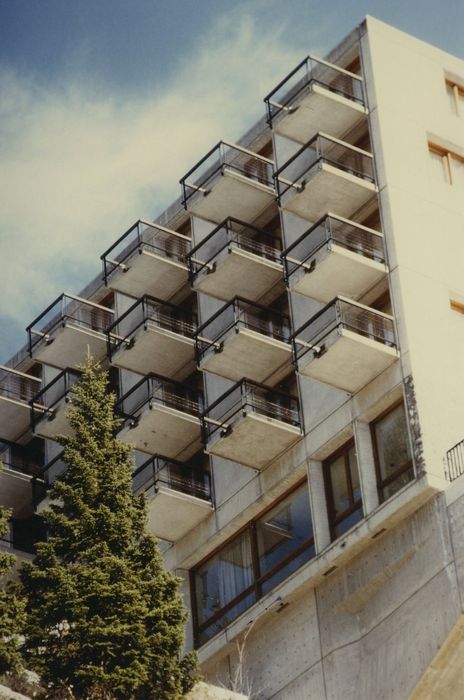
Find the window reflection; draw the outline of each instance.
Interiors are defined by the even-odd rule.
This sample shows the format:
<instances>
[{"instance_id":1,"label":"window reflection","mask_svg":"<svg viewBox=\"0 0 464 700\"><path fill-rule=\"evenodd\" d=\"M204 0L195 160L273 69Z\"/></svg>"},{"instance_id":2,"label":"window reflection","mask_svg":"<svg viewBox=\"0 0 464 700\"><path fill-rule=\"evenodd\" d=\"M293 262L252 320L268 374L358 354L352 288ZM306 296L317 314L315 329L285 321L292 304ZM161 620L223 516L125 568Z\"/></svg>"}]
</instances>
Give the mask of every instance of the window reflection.
<instances>
[{"instance_id":1,"label":"window reflection","mask_svg":"<svg viewBox=\"0 0 464 700\"><path fill-rule=\"evenodd\" d=\"M414 472L404 406L400 404L374 422L372 428L378 474L379 493L381 501L386 500L414 478Z\"/></svg>"}]
</instances>

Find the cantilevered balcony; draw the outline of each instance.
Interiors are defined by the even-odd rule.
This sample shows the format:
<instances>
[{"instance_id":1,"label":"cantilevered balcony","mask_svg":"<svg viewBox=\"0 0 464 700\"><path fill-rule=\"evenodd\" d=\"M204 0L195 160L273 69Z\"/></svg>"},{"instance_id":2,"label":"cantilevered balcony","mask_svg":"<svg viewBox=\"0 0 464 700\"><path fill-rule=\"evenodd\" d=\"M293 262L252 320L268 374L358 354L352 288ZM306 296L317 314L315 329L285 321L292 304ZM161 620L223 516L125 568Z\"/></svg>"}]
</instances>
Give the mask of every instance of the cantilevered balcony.
<instances>
[{"instance_id":1,"label":"cantilevered balcony","mask_svg":"<svg viewBox=\"0 0 464 700\"><path fill-rule=\"evenodd\" d=\"M259 470L264 469L267 465L301 438L302 430L299 403L296 397L243 378L217 400L205 409L202 418L203 438L206 452Z\"/></svg>"},{"instance_id":2,"label":"cantilevered balcony","mask_svg":"<svg viewBox=\"0 0 464 700\"><path fill-rule=\"evenodd\" d=\"M393 317L353 301L340 297L333 300L293 334L295 358L299 372L304 375L352 393L356 392L396 361L399 356L396 344Z\"/></svg>"},{"instance_id":3,"label":"cantilevered balcony","mask_svg":"<svg viewBox=\"0 0 464 700\"><path fill-rule=\"evenodd\" d=\"M66 466L63 460L63 452L61 452L48 462L32 480L32 499L35 509L40 513L43 509L49 505L48 493L58 477L60 477L66 470Z\"/></svg>"},{"instance_id":4,"label":"cantilevered balcony","mask_svg":"<svg viewBox=\"0 0 464 700\"><path fill-rule=\"evenodd\" d=\"M319 58L308 56L291 71L265 98L267 109L268 123L276 132L304 144L319 131L324 131L336 137L341 137L362 118L367 115L363 91L363 79L359 76Z\"/></svg>"},{"instance_id":5,"label":"cantilevered balcony","mask_svg":"<svg viewBox=\"0 0 464 700\"><path fill-rule=\"evenodd\" d=\"M304 145L274 174L278 195L279 205L284 209L312 222L317 220L328 212L333 211L340 216L349 217L377 193L374 175L373 156L368 152L320 132Z\"/></svg>"},{"instance_id":6,"label":"cantilevered balcony","mask_svg":"<svg viewBox=\"0 0 464 700\"><path fill-rule=\"evenodd\" d=\"M25 519L13 518L9 520L7 532L0 541L0 551L13 554L21 561L30 561L35 553L36 544L46 540L46 529L43 521L38 515L33 515Z\"/></svg>"},{"instance_id":7,"label":"cantilevered balcony","mask_svg":"<svg viewBox=\"0 0 464 700\"><path fill-rule=\"evenodd\" d=\"M155 371L166 377L182 379L195 369L194 350L194 336L197 326L196 315L177 306L146 295L139 300L117 319L108 330L109 352L113 365L142 374Z\"/></svg>"},{"instance_id":8,"label":"cantilevered balcony","mask_svg":"<svg viewBox=\"0 0 464 700\"><path fill-rule=\"evenodd\" d=\"M31 423L33 432L42 437L52 439L58 434L68 435L72 434L72 430L68 422L66 414L72 388L75 383L79 380L81 373L71 368L67 368L61 372L38 393L33 398L31 404L32 409L31 414ZM38 408L46 405L46 409Z\"/></svg>"},{"instance_id":9,"label":"cantilevered balcony","mask_svg":"<svg viewBox=\"0 0 464 700\"><path fill-rule=\"evenodd\" d=\"M202 393L156 374L151 373L135 384L116 404L115 409L125 420L119 435L120 439L132 444L138 451L154 454L163 454L170 458L187 459L200 449L201 443L200 415L202 407Z\"/></svg>"},{"instance_id":10,"label":"cantilevered balcony","mask_svg":"<svg viewBox=\"0 0 464 700\"><path fill-rule=\"evenodd\" d=\"M26 447L12 443L0 442L0 462L3 467L0 474L0 489L2 505L12 510L14 515L20 513L25 509L30 509L31 503L31 482L35 475L39 473L41 468L39 459L35 458L33 454L28 454Z\"/></svg>"},{"instance_id":11,"label":"cantilevered balcony","mask_svg":"<svg viewBox=\"0 0 464 700\"><path fill-rule=\"evenodd\" d=\"M183 204L190 213L218 223L227 217L236 217L251 222L275 199L274 185L272 177L273 161L242 147L221 141L198 162L181 180Z\"/></svg>"},{"instance_id":12,"label":"cantilevered balcony","mask_svg":"<svg viewBox=\"0 0 464 700\"><path fill-rule=\"evenodd\" d=\"M193 529L212 512L212 501L210 479L209 474L205 470L200 471L186 464L162 456L157 455L150 458L133 473L133 488L134 494L144 494L148 501L148 526L150 531L159 538L172 542L176 542Z\"/></svg>"},{"instance_id":13,"label":"cantilevered balcony","mask_svg":"<svg viewBox=\"0 0 464 700\"><path fill-rule=\"evenodd\" d=\"M113 310L95 303L64 292L27 327L29 350L31 357L41 361L59 367L76 366L84 362L88 350L96 360L105 357L107 348L105 331L112 323L114 319L114 314Z\"/></svg>"},{"instance_id":14,"label":"cantilevered balcony","mask_svg":"<svg viewBox=\"0 0 464 700\"><path fill-rule=\"evenodd\" d=\"M291 362L290 323L289 316L239 297L235 298L224 306L198 329L196 340L196 352L199 369L210 372L235 381L240 380L245 376L254 381L275 384L287 373Z\"/></svg>"},{"instance_id":15,"label":"cantilevered balcony","mask_svg":"<svg viewBox=\"0 0 464 700\"><path fill-rule=\"evenodd\" d=\"M226 301L240 294L252 301L256 301L282 280L281 245L280 238L269 233L251 226L240 220L228 217L197 245L188 255L188 262L191 285L196 290Z\"/></svg>"},{"instance_id":16,"label":"cantilevered balcony","mask_svg":"<svg viewBox=\"0 0 464 700\"><path fill-rule=\"evenodd\" d=\"M154 223L139 220L102 255L104 280L107 286L134 297L139 297L148 294L164 300L169 300L187 283L188 277L185 257L190 248L190 239L184 235Z\"/></svg>"},{"instance_id":17,"label":"cantilevered balcony","mask_svg":"<svg viewBox=\"0 0 464 700\"><path fill-rule=\"evenodd\" d=\"M0 364L0 439L13 441L20 437L30 427L30 402L33 398L35 402L34 409L37 415L42 415L46 409L43 396L36 397L41 387L41 379L32 376Z\"/></svg>"},{"instance_id":18,"label":"cantilevered balcony","mask_svg":"<svg viewBox=\"0 0 464 700\"><path fill-rule=\"evenodd\" d=\"M337 294L356 299L360 297L383 278L388 271L385 261L383 234L359 224L329 213L310 228L282 253L286 284L289 290L323 302L330 302Z\"/></svg>"}]
</instances>

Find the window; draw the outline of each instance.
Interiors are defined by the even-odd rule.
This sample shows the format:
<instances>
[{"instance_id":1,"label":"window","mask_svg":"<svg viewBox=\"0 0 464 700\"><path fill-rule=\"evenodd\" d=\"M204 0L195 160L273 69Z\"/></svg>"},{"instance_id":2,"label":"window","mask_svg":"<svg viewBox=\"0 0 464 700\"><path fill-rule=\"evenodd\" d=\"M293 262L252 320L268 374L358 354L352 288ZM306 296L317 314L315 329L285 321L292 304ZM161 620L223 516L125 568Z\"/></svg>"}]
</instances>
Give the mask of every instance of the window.
<instances>
[{"instance_id":1,"label":"window","mask_svg":"<svg viewBox=\"0 0 464 700\"><path fill-rule=\"evenodd\" d=\"M457 186L464 189L464 157L454 152L449 151L441 147L434 144L429 144L429 152L433 168L436 174L441 180L447 184Z\"/></svg>"},{"instance_id":2,"label":"window","mask_svg":"<svg viewBox=\"0 0 464 700\"><path fill-rule=\"evenodd\" d=\"M446 80L446 88L450 106L451 110L454 115L464 117L464 87L458 84L451 80Z\"/></svg>"},{"instance_id":3,"label":"window","mask_svg":"<svg viewBox=\"0 0 464 700\"><path fill-rule=\"evenodd\" d=\"M196 644L201 645L220 631L293 572L314 556L315 552L307 484L305 482L275 504L256 520L250 522L241 532L192 572L191 577L193 612Z\"/></svg>"},{"instance_id":4,"label":"window","mask_svg":"<svg viewBox=\"0 0 464 700\"><path fill-rule=\"evenodd\" d=\"M371 425L372 436L374 448L380 502L385 501L414 478L414 471L405 414L404 405L400 403L376 419Z\"/></svg>"},{"instance_id":5,"label":"window","mask_svg":"<svg viewBox=\"0 0 464 700\"><path fill-rule=\"evenodd\" d=\"M336 539L363 518L363 512L358 468L354 442L350 441L325 461L323 467L330 530L332 539Z\"/></svg>"}]
</instances>

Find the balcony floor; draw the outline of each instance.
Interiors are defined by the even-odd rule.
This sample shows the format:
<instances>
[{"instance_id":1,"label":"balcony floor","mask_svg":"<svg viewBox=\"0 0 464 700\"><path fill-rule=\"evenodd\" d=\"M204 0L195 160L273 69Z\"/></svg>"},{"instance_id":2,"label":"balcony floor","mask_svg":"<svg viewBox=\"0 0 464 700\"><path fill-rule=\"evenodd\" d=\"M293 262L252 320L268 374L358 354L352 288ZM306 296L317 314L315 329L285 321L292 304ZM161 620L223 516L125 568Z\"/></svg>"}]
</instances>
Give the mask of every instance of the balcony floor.
<instances>
[{"instance_id":1,"label":"balcony floor","mask_svg":"<svg viewBox=\"0 0 464 700\"><path fill-rule=\"evenodd\" d=\"M131 296L139 298L146 294L165 300L171 299L188 281L187 266L173 259L142 250L140 253L136 253L129 259L127 272L115 271L109 280L108 286L115 290L122 292Z\"/></svg>"},{"instance_id":2,"label":"balcony floor","mask_svg":"<svg viewBox=\"0 0 464 700\"><path fill-rule=\"evenodd\" d=\"M101 359L106 355L107 347L106 337L104 333L84 328L69 321L64 326L60 325L53 333L50 343L43 340L39 342L33 352L34 359L61 368L76 367L84 362L88 351L96 360Z\"/></svg>"},{"instance_id":3,"label":"balcony floor","mask_svg":"<svg viewBox=\"0 0 464 700\"><path fill-rule=\"evenodd\" d=\"M4 465L0 478L0 491L2 499L2 505L7 508L13 510L13 516L16 517L22 513L25 509L31 510L31 502L32 496L31 481L30 477Z\"/></svg>"},{"instance_id":4,"label":"balcony floor","mask_svg":"<svg viewBox=\"0 0 464 700\"><path fill-rule=\"evenodd\" d=\"M157 537L175 543L196 527L213 512L211 502L172 489L164 485L160 485L156 494L152 488L146 495L148 502L148 530Z\"/></svg>"},{"instance_id":5,"label":"balcony floor","mask_svg":"<svg viewBox=\"0 0 464 700\"><path fill-rule=\"evenodd\" d=\"M63 400L58 406L53 418L45 416L35 425L34 433L42 437L52 439L57 435L72 435L73 431L70 426L66 415L67 413L68 403Z\"/></svg>"},{"instance_id":6,"label":"balcony floor","mask_svg":"<svg viewBox=\"0 0 464 700\"><path fill-rule=\"evenodd\" d=\"M191 201L186 204L189 212L202 218L218 223L229 217L233 217L249 223L253 222L260 213L275 200L275 188L259 182L239 173L225 168L222 175L215 178L211 184L209 193L205 196L198 193L192 196Z\"/></svg>"},{"instance_id":7,"label":"balcony floor","mask_svg":"<svg viewBox=\"0 0 464 700\"><path fill-rule=\"evenodd\" d=\"M331 210L339 216L348 218L363 205L367 203L378 190L372 182L363 179L326 163L321 163L320 167L315 166L310 174L304 190L298 193L295 189L288 190L282 198L281 205L283 209L310 221L315 221Z\"/></svg>"},{"instance_id":8,"label":"balcony floor","mask_svg":"<svg viewBox=\"0 0 464 700\"><path fill-rule=\"evenodd\" d=\"M335 137L341 137L363 117L367 115L367 110L360 104L353 101L316 84L311 86L311 90L299 103L296 111L292 113L287 113L275 122L274 131L282 135L304 144L319 132L324 132Z\"/></svg>"},{"instance_id":9,"label":"balcony floor","mask_svg":"<svg viewBox=\"0 0 464 700\"><path fill-rule=\"evenodd\" d=\"M141 374L146 375L152 372L180 381L190 374L195 368L194 355L194 340L187 337L162 328L149 321L146 328L139 329L134 337L136 342L130 347L124 345L113 355L112 362L115 366Z\"/></svg>"},{"instance_id":10,"label":"balcony floor","mask_svg":"<svg viewBox=\"0 0 464 700\"><path fill-rule=\"evenodd\" d=\"M271 385L276 383L287 373L292 356L291 345L246 328L239 328L237 333L234 329L225 339L222 351L218 352L210 351L200 364L200 369L238 382L244 377L260 383L266 383L267 379L272 378Z\"/></svg>"},{"instance_id":11,"label":"balcony floor","mask_svg":"<svg viewBox=\"0 0 464 700\"><path fill-rule=\"evenodd\" d=\"M214 272L199 276L194 284L194 289L225 301L229 301L235 296L239 295L251 301L258 301L270 289L283 280L282 265L278 262L272 261L250 252L232 246L227 253L218 260Z\"/></svg>"},{"instance_id":12,"label":"balcony floor","mask_svg":"<svg viewBox=\"0 0 464 700\"><path fill-rule=\"evenodd\" d=\"M218 436L215 441L208 444L206 452L261 471L271 462L300 439L302 435L300 428L288 424L276 419L250 412L238 419L229 434L223 437Z\"/></svg>"},{"instance_id":13,"label":"balcony floor","mask_svg":"<svg viewBox=\"0 0 464 700\"><path fill-rule=\"evenodd\" d=\"M313 358L312 354L309 352L299 360L299 370L301 374L311 377L319 381L352 393L357 392L396 361L400 355L397 350L384 344L343 328L341 335L329 346L325 353L318 358Z\"/></svg>"},{"instance_id":14,"label":"balcony floor","mask_svg":"<svg viewBox=\"0 0 464 700\"><path fill-rule=\"evenodd\" d=\"M0 437L10 441L14 441L28 429L30 425L30 405L25 401L19 401L0 396Z\"/></svg>"},{"instance_id":15,"label":"balcony floor","mask_svg":"<svg viewBox=\"0 0 464 700\"><path fill-rule=\"evenodd\" d=\"M187 459L200 449L200 425L199 418L170 407L154 403L152 409L146 408L140 416L139 420L133 428L127 427L120 432L118 437L122 440L133 445L136 449L149 454L161 454L171 458Z\"/></svg>"},{"instance_id":16,"label":"balcony floor","mask_svg":"<svg viewBox=\"0 0 464 700\"><path fill-rule=\"evenodd\" d=\"M311 272L301 268L289 277L289 290L319 301L327 303L339 295L354 299L358 299L384 278L388 271L387 266L362 255L332 243L330 248L324 247L306 263L310 264L312 259L316 261L316 266Z\"/></svg>"}]
</instances>

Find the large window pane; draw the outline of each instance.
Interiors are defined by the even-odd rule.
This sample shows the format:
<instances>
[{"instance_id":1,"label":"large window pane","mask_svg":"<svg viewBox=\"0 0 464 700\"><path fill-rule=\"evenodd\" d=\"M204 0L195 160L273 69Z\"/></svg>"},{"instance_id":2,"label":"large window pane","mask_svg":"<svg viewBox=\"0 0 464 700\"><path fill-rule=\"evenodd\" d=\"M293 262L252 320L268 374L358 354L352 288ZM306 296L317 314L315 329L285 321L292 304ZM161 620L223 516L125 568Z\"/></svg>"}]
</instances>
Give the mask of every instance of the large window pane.
<instances>
[{"instance_id":1,"label":"large window pane","mask_svg":"<svg viewBox=\"0 0 464 700\"><path fill-rule=\"evenodd\" d=\"M313 532L311 520L308 489L306 483L287 497L256 523L256 532L260 578L279 568L280 574L279 580L285 578L293 570L297 568L312 555L307 554L313 542ZM274 576L262 584L263 593L278 582ZM304 552L300 551L303 547Z\"/></svg>"},{"instance_id":2,"label":"large window pane","mask_svg":"<svg viewBox=\"0 0 464 700\"><path fill-rule=\"evenodd\" d=\"M335 539L355 525L363 516L363 512L358 468L355 447L353 443L349 443L338 451L337 456L328 459L324 465L324 474L328 499L328 515L332 538Z\"/></svg>"},{"instance_id":3,"label":"large window pane","mask_svg":"<svg viewBox=\"0 0 464 700\"><path fill-rule=\"evenodd\" d=\"M198 621L200 625L210 618L232 601L240 594L252 585L253 579L251 547L249 531L245 531L199 568L195 574L196 605ZM241 609L239 604L235 610L235 617L246 607L243 600Z\"/></svg>"},{"instance_id":4,"label":"large window pane","mask_svg":"<svg viewBox=\"0 0 464 700\"><path fill-rule=\"evenodd\" d=\"M379 420L374 423L374 432L376 452L380 481L380 490L384 500L391 496L414 477L409 439L406 422L404 407L402 403Z\"/></svg>"}]
</instances>

